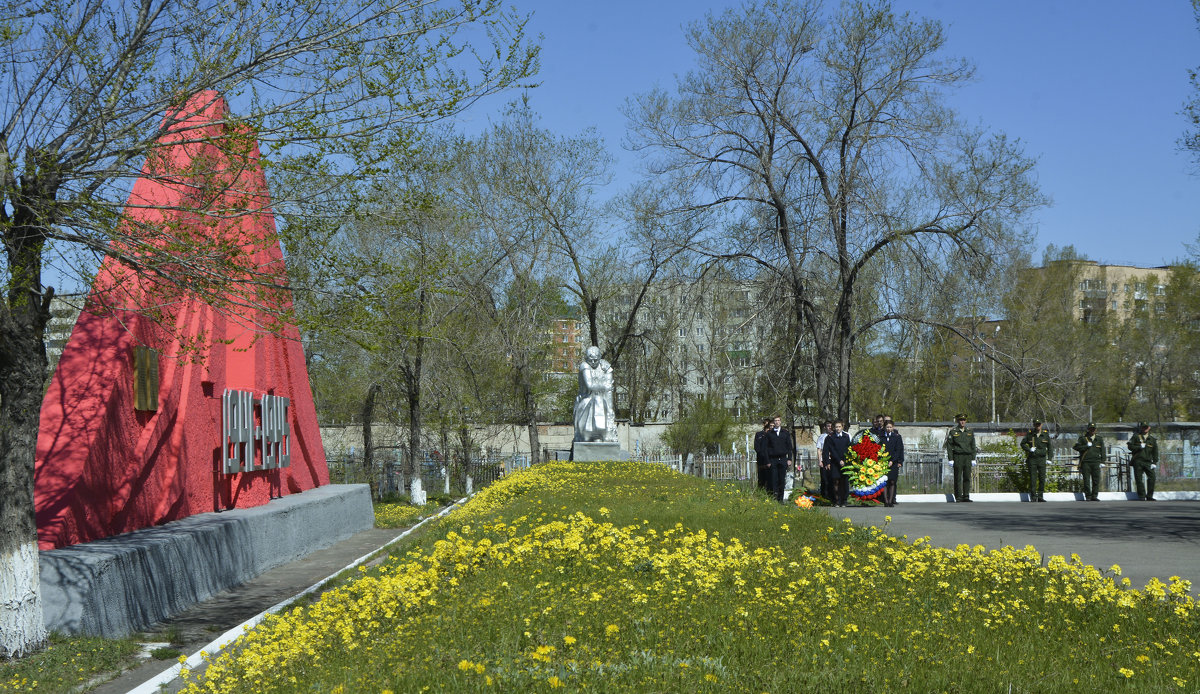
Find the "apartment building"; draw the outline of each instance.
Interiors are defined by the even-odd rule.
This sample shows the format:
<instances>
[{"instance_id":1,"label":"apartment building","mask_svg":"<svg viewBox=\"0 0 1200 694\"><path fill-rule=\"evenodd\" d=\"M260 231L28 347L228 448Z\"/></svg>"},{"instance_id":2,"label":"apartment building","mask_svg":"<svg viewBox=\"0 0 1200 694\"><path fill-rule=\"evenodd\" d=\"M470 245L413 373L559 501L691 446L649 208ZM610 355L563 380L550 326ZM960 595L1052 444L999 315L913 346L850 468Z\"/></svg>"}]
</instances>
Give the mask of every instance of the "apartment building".
<instances>
[{"instance_id":1,"label":"apartment building","mask_svg":"<svg viewBox=\"0 0 1200 694\"><path fill-rule=\"evenodd\" d=\"M1170 266L1147 267L1103 264L1087 260L1056 261L1034 271L1043 273L1069 271L1077 277L1072 308L1074 318L1088 322L1098 322L1104 315L1113 315L1122 322L1139 311L1166 311L1165 298Z\"/></svg>"},{"instance_id":2,"label":"apartment building","mask_svg":"<svg viewBox=\"0 0 1200 694\"><path fill-rule=\"evenodd\" d=\"M53 374L66 343L70 336L81 311L81 297L63 298L57 296L51 299L50 310L50 318L45 327L44 337L48 366L47 374Z\"/></svg>"},{"instance_id":3,"label":"apartment building","mask_svg":"<svg viewBox=\"0 0 1200 694\"><path fill-rule=\"evenodd\" d=\"M645 296L634 326L634 335L622 359L616 395L618 411L636 411L635 418L667 421L679 414L689 400L700 397L714 398L739 417L751 400L761 357L757 348L769 328L761 307L760 288L756 282L711 276L673 279L653 283ZM629 294L616 297L601 319L601 332L606 335L622 329L639 287L630 287Z\"/></svg>"},{"instance_id":4,"label":"apartment building","mask_svg":"<svg viewBox=\"0 0 1200 694\"><path fill-rule=\"evenodd\" d=\"M572 318L562 318L553 320L549 329L550 339L553 351L550 372L558 374L574 374L577 370L583 354L583 346L581 340L581 322Z\"/></svg>"}]
</instances>

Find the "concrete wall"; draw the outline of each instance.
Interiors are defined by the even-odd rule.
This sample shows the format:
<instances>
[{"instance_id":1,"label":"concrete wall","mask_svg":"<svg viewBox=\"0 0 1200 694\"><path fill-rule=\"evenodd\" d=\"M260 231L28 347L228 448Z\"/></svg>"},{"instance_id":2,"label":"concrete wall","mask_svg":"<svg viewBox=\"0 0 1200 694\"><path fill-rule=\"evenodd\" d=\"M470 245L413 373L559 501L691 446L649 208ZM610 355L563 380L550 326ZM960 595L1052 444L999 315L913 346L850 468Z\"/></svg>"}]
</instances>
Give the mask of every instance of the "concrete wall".
<instances>
[{"instance_id":1,"label":"concrete wall","mask_svg":"<svg viewBox=\"0 0 1200 694\"><path fill-rule=\"evenodd\" d=\"M505 452L529 452L528 428L511 425L496 425L483 427L471 427L470 434L473 446ZM325 426L320 429L327 456L336 458L348 455L362 455L362 426L353 424ZM643 450L661 447L661 435L670 423L631 426L627 423L618 423L618 441L623 449L633 452L639 444ZM570 450L574 435L573 424L543 424L538 426L540 445L550 450ZM407 443L407 433L387 424L378 424L373 427L374 445L391 446ZM460 449L459 432L452 430L449 440L452 451ZM436 440L431 438L436 432L426 431L426 442L436 448Z\"/></svg>"},{"instance_id":2,"label":"concrete wall","mask_svg":"<svg viewBox=\"0 0 1200 694\"><path fill-rule=\"evenodd\" d=\"M368 485L329 485L279 498L258 507L195 515L159 526L40 553L41 587L46 628L66 633L121 637L148 627L218 593L234 587L274 567L295 560L375 525Z\"/></svg>"}]
</instances>

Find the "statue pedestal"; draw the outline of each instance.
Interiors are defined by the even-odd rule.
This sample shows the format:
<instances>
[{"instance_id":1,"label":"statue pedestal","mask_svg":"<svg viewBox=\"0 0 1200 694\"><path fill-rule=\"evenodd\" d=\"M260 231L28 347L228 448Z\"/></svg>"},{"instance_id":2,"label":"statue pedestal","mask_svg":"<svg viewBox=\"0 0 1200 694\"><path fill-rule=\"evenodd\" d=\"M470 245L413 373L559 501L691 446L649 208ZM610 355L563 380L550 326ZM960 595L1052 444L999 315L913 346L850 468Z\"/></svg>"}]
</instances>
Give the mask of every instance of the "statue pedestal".
<instances>
[{"instance_id":1,"label":"statue pedestal","mask_svg":"<svg viewBox=\"0 0 1200 694\"><path fill-rule=\"evenodd\" d=\"M578 462L629 460L629 451L622 450L618 442L587 442L575 441L573 445L573 460Z\"/></svg>"}]
</instances>

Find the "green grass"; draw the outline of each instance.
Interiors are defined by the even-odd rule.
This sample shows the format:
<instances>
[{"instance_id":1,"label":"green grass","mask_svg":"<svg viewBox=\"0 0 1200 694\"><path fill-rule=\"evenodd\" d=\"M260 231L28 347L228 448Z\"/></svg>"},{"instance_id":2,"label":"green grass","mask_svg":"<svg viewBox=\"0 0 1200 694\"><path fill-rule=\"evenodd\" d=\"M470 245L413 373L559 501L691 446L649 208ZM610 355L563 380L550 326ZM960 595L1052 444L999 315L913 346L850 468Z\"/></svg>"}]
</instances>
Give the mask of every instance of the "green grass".
<instances>
[{"instance_id":1,"label":"green grass","mask_svg":"<svg viewBox=\"0 0 1200 694\"><path fill-rule=\"evenodd\" d=\"M117 671L135 662L141 646L132 639L107 639L91 637L67 637L52 633L48 648L19 660L0 662L0 692L28 692L51 693L76 691L80 686L106 673Z\"/></svg>"},{"instance_id":2,"label":"green grass","mask_svg":"<svg viewBox=\"0 0 1200 694\"><path fill-rule=\"evenodd\" d=\"M182 655L181 651L170 647L160 647L150 650L150 656L156 660L174 660Z\"/></svg>"},{"instance_id":3,"label":"green grass","mask_svg":"<svg viewBox=\"0 0 1200 694\"><path fill-rule=\"evenodd\" d=\"M833 522L824 512L781 506L739 485L698 480L650 465L549 463L498 482L410 543L394 549L389 560L310 605L274 619L242 639L240 647L217 657L189 692L282 692L539 691L560 688L600 691L806 691L921 692L1196 691L1200 686L1200 624L1185 581L1133 590L1113 584L1114 569L1099 570L1062 557L1046 562L1034 549L989 551L964 546L952 551L889 537L879 530Z\"/></svg>"}]
</instances>

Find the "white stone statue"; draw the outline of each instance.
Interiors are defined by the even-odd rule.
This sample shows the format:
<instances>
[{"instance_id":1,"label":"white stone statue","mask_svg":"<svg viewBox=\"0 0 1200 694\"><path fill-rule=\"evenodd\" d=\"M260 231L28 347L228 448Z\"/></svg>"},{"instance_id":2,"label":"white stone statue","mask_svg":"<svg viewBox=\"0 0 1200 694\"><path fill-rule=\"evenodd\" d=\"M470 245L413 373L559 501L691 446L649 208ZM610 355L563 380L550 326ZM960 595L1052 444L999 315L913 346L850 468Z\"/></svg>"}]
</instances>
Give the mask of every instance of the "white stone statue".
<instances>
[{"instance_id":1,"label":"white stone statue","mask_svg":"<svg viewBox=\"0 0 1200 694\"><path fill-rule=\"evenodd\" d=\"M585 351L585 360L579 366L579 391L575 401L574 410L575 442L616 442L618 437L613 402L613 373L611 365L601 358L599 347L591 346Z\"/></svg>"}]
</instances>

